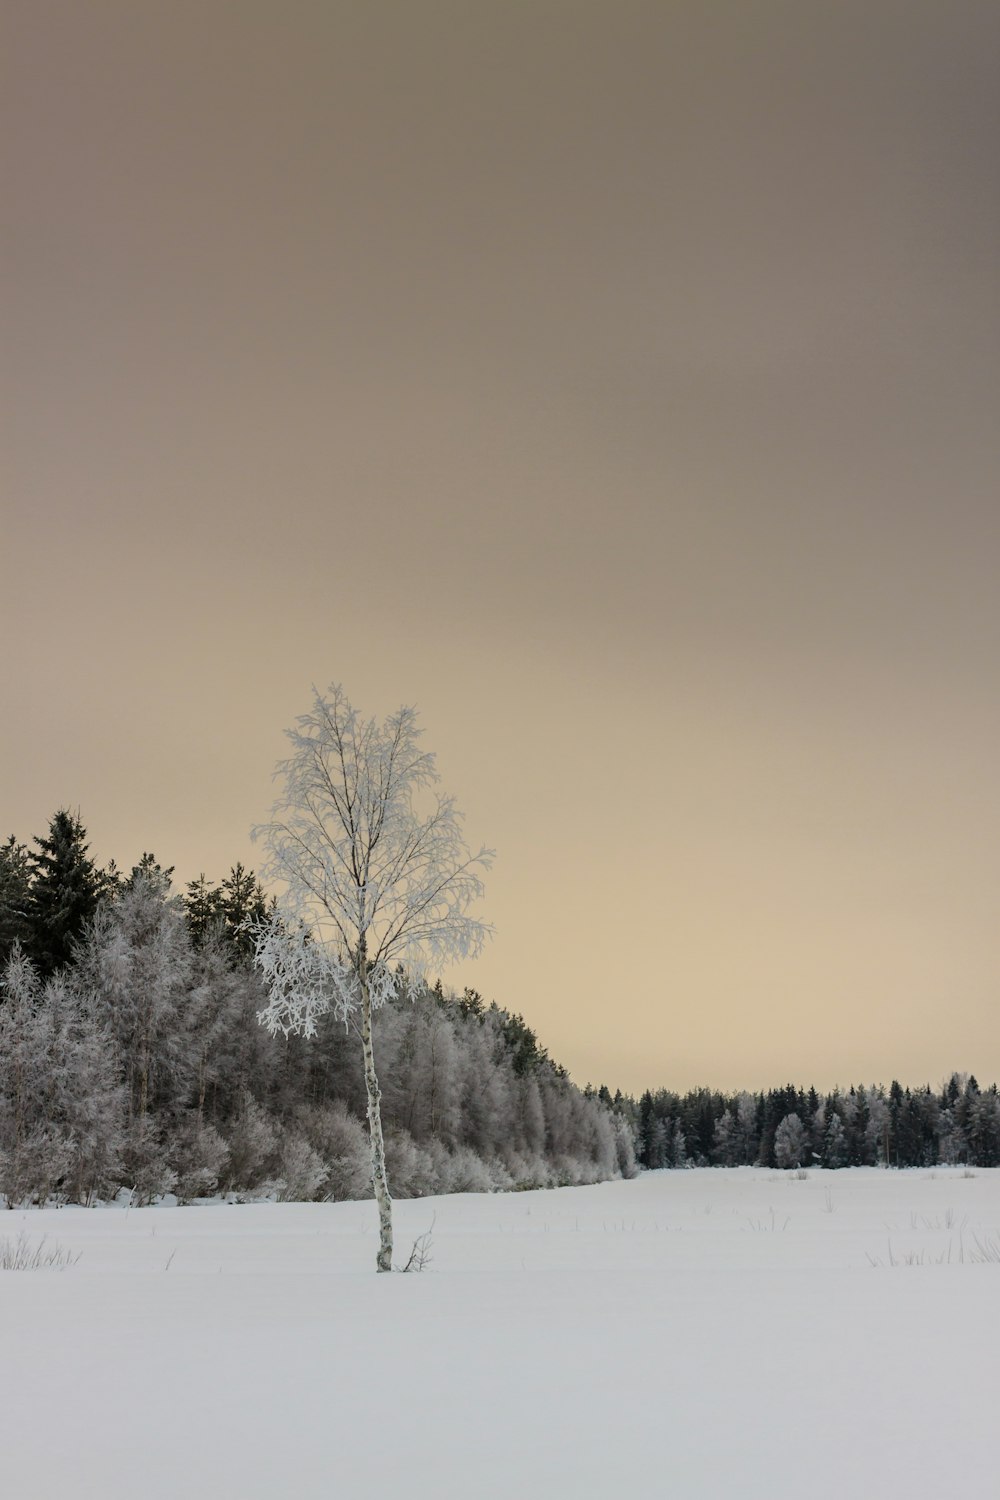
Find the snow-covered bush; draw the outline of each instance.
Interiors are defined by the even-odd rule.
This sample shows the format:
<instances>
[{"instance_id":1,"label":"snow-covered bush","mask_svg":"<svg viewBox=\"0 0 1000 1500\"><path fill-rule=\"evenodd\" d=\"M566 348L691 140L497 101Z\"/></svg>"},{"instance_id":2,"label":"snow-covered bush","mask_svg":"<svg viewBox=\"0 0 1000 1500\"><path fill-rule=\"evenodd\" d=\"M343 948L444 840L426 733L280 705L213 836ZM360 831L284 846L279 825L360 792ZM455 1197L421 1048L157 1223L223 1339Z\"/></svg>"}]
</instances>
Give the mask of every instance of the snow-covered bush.
<instances>
[{"instance_id":1,"label":"snow-covered bush","mask_svg":"<svg viewBox=\"0 0 1000 1500\"><path fill-rule=\"evenodd\" d=\"M262 1187L275 1173L279 1140L277 1125L259 1103L247 1092L242 1097L239 1112L229 1128L226 1138L229 1154L228 1166L224 1181L226 1191L246 1193Z\"/></svg>"},{"instance_id":2,"label":"snow-covered bush","mask_svg":"<svg viewBox=\"0 0 1000 1500\"><path fill-rule=\"evenodd\" d=\"M0 1153L0 1190L9 1208L64 1201L62 1186L69 1173L72 1160L72 1144L59 1129L50 1126L36 1125Z\"/></svg>"},{"instance_id":3,"label":"snow-covered bush","mask_svg":"<svg viewBox=\"0 0 1000 1500\"><path fill-rule=\"evenodd\" d=\"M371 1170L370 1145L361 1121L349 1114L344 1104L339 1101L331 1105L317 1106L299 1111L295 1117L297 1127L318 1155L327 1170L323 1196L328 1200L340 1201L366 1198L371 1193Z\"/></svg>"},{"instance_id":4,"label":"snow-covered bush","mask_svg":"<svg viewBox=\"0 0 1000 1500\"><path fill-rule=\"evenodd\" d=\"M301 1135L287 1129L282 1131L279 1143L277 1166L278 1179L274 1185L278 1199L283 1202L311 1202L322 1196L322 1190L329 1177L329 1170L320 1155Z\"/></svg>"},{"instance_id":5,"label":"snow-covered bush","mask_svg":"<svg viewBox=\"0 0 1000 1500\"><path fill-rule=\"evenodd\" d=\"M157 1198L173 1191L177 1180L177 1175L170 1163L168 1145L164 1138L158 1122L153 1116L147 1115L135 1121L125 1135L122 1157L124 1182L131 1189L134 1203L138 1206L148 1205Z\"/></svg>"},{"instance_id":6,"label":"snow-covered bush","mask_svg":"<svg viewBox=\"0 0 1000 1500\"><path fill-rule=\"evenodd\" d=\"M446 1184L439 1191L458 1193L480 1193L493 1191L495 1186L489 1166L468 1147L459 1146L448 1156L445 1171Z\"/></svg>"},{"instance_id":7,"label":"snow-covered bush","mask_svg":"<svg viewBox=\"0 0 1000 1500\"><path fill-rule=\"evenodd\" d=\"M407 1130L397 1127L386 1132L385 1139L386 1163L396 1196L402 1199L427 1196L443 1190L439 1185L433 1159L429 1152L417 1144Z\"/></svg>"},{"instance_id":8,"label":"snow-covered bush","mask_svg":"<svg viewBox=\"0 0 1000 1500\"><path fill-rule=\"evenodd\" d=\"M550 1187L557 1185L557 1178L553 1165L539 1153L526 1153L506 1152L503 1158L503 1165L508 1175L510 1189L524 1191Z\"/></svg>"},{"instance_id":9,"label":"snow-covered bush","mask_svg":"<svg viewBox=\"0 0 1000 1500\"><path fill-rule=\"evenodd\" d=\"M220 1134L213 1126L200 1124L196 1115L192 1115L174 1137L171 1154L171 1163L176 1173L175 1192L180 1203L186 1203L197 1197L209 1196L217 1190L224 1174L229 1156L229 1148Z\"/></svg>"}]
</instances>

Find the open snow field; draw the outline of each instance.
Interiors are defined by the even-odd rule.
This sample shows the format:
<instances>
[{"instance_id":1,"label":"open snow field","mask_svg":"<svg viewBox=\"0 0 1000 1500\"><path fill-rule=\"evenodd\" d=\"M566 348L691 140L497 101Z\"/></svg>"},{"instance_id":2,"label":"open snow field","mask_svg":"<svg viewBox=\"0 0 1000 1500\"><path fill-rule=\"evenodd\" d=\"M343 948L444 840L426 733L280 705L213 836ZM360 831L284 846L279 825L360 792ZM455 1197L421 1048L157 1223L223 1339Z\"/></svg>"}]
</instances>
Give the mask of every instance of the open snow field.
<instances>
[{"instance_id":1,"label":"open snow field","mask_svg":"<svg viewBox=\"0 0 1000 1500\"><path fill-rule=\"evenodd\" d=\"M22 1500L276 1500L380 1494L400 1500L651 1495L696 1500L821 1497L910 1500L950 1493L1000 1496L1000 1263L974 1257L1000 1247L1000 1171L940 1169L899 1173L863 1169L796 1176L753 1169L648 1173L635 1181L516 1195L443 1197L396 1204L398 1253L434 1221L432 1263L421 1275L375 1276L376 1216L372 1203L77 1209L6 1213L0 1236L43 1235L81 1256L67 1271L0 1272L0 1467L4 1493Z\"/></svg>"}]
</instances>

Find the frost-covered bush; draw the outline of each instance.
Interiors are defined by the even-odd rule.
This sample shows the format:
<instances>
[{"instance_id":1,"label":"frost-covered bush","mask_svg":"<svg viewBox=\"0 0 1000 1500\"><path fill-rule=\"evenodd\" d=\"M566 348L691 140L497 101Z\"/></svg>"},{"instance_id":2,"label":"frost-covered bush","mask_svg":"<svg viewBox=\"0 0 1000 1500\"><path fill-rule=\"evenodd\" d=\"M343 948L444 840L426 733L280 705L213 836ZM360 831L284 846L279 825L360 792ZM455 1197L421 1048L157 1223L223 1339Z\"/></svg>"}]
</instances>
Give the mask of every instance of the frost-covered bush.
<instances>
[{"instance_id":1,"label":"frost-covered bush","mask_svg":"<svg viewBox=\"0 0 1000 1500\"><path fill-rule=\"evenodd\" d=\"M471 1148L459 1146L448 1156L443 1164L443 1174L446 1185L442 1186L438 1191L456 1193L483 1193L493 1191L495 1186L490 1168Z\"/></svg>"},{"instance_id":2,"label":"frost-covered bush","mask_svg":"<svg viewBox=\"0 0 1000 1500\"><path fill-rule=\"evenodd\" d=\"M488 1191L503 1192L511 1190L514 1185L514 1180L505 1160L499 1156L493 1156L485 1163L489 1176L490 1187Z\"/></svg>"},{"instance_id":3,"label":"frost-covered bush","mask_svg":"<svg viewBox=\"0 0 1000 1500\"><path fill-rule=\"evenodd\" d=\"M250 1192L264 1184L275 1172L279 1139L276 1124L259 1103L247 1092L242 1097L239 1113L230 1126L226 1136L229 1158L225 1181L225 1190L243 1193Z\"/></svg>"},{"instance_id":4,"label":"frost-covered bush","mask_svg":"<svg viewBox=\"0 0 1000 1500\"><path fill-rule=\"evenodd\" d=\"M550 1187L557 1185L557 1179L552 1165L539 1153L505 1153L502 1164L508 1176L507 1187L517 1191L524 1191Z\"/></svg>"},{"instance_id":5,"label":"frost-covered bush","mask_svg":"<svg viewBox=\"0 0 1000 1500\"><path fill-rule=\"evenodd\" d=\"M433 1158L427 1150L417 1145L407 1130L396 1128L386 1133L385 1140L386 1161L390 1180L393 1184L395 1195L400 1198L416 1198L430 1195L443 1190L438 1184Z\"/></svg>"},{"instance_id":6,"label":"frost-covered bush","mask_svg":"<svg viewBox=\"0 0 1000 1500\"><path fill-rule=\"evenodd\" d=\"M169 1161L169 1148L156 1119L148 1115L135 1121L126 1133L122 1155L124 1182L131 1190L136 1206L148 1205L158 1198L173 1191L178 1177Z\"/></svg>"},{"instance_id":7,"label":"frost-covered bush","mask_svg":"<svg viewBox=\"0 0 1000 1500\"><path fill-rule=\"evenodd\" d=\"M296 1126L320 1157L326 1169L324 1198L336 1201L363 1199L371 1193L371 1165L369 1140L361 1121L349 1114L344 1104L339 1101L331 1105L317 1106L299 1111L296 1116Z\"/></svg>"},{"instance_id":8,"label":"frost-covered bush","mask_svg":"<svg viewBox=\"0 0 1000 1500\"><path fill-rule=\"evenodd\" d=\"M180 1203L188 1203L194 1198L208 1196L217 1191L229 1158L229 1149L224 1139L212 1125L200 1125L196 1116L192 1116L176 1134L172 1146L171 1163L176 1173L175 1191Z\"/></svg>"},{"instance_id":9,"label":"frost-covered bush","mask_svg":"<svg viewBox=\"0 0 1000 1500\"><path fill-rule=\"evenodd\" d=\"M72 1144L57 1128L39 1125L24 1133L0 1154L0 1190L9 1208L65 1201L63 1185L69 1174L72 1161Z\"/></svg>"},{"instance_id":10,"label":"frost-covered bush","mask_svg":"<svg viewBox=\"0 0 1000 1500\"><path fill-rule=\"evenodd\" d=\"M638 1169L636 1158L634 1134L628 1121L622 1114L615 1114L613 1118L615 1161L615 1168L622 1178L631 1179L637 1175Z\"/></svg>"},{"instance_id":11,"label":"frost-covered bush","mask_svg":"<svg viewBox=\"0 0 1000 1500\"><path fill-rule=\"evenodd\" d=\"M591 1163L583 1161L578 1158L566 1154L562 1154L555 1158L553 1165L558 1186L576 1186L591 1180Z\"/></svg>"},{"instance_id":12,"label":"frost-covered bush","mask_svg":"<svg viewBox=\"0 0 1000 1500\"><path fill-rule=\"evenodd\" d=\"M311 1202L322 1196L322 1190L329 1176L329 1170L318 1152L301 1136L289 1130L283 1130L280 1137L277 1165L278 1178L274 1185L278 1199L283 1202Z\"/></svg>"},{"instance_id":13,"label":"frost-covered bush","mask_svg":"<svg viewBox=\"0 0 1000 1500\"><path fill-rule=\"evenodd\" d=\"M101 1191L113 1190L119 1169L120 1119L123 1096L107 1041L92 1015L85 998L72 991L61 974L44 982L16 945L0 977L0 1190L10 1202L89 1201Z\"/></svg>"}]
</instances>

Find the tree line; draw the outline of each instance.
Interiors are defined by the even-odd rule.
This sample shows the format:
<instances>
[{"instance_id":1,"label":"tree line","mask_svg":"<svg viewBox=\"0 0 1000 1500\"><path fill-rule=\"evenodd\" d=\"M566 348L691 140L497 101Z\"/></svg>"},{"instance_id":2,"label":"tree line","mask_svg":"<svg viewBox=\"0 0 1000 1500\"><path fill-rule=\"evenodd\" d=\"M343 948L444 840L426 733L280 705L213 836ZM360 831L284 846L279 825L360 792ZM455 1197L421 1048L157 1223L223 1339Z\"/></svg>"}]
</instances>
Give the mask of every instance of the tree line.
<instances>
[{"instance_id":1,"label":"tree line","mask_svg":"<svg viewBox=\"0 0 1000 1500\"><path fill-rule=\"evenodd\" d=\"M974 1076L955 1074L936 1091L928 1085L913 1090L894 1080L890 1086L857 1086L824 1094L788 1086L763 1092L726 1094L701 1087L682 1096L669 1090L647 1091L638 1099L600 1091L612 1109L627 1116L633 1127L638 1163L648 1168L757 1165L771 1168L871 1166L918 1167L952 1164L987 1167L1000 1166L1000 1097L995 1084L982 1089Z\"/></svg>"},{"instance_id":2,"label":"tree line","mask_svg":"<svg viewBox=\"0 0 1000 1500\"><path fill-rule=\"evenodd\" d=\"M256 1022L268 999L254 968L248 928L273 908L255 875L238 864L216 885L201 876L176 894L170 870L146 853L128 873L94 863L80 817L63 808L29 848L11 837L0 848L0 1187L8 1206L49 1201L95 1202L127 1189L140 1204L171 1192L182 1201L214 1193L295 1200L361 1198L371 1193L365 1081L357 1041L333 1014L319 1019L313 1037L273 1037ZM469 990L455 996L441 985L410 987L403 973L394 998L380 1011L378 1036L386 1154L397 1196L534 1187L596 1181L635 1172L630 1121L591 1090L581 1092L548 1056L526 1021Z\"/></svg>"},{"instance_id":3,"label":"tree line","mask_svg":"<svg viewBox=\"0 0 1000 1500\"><path fill-rule=\"evenodd\" d=\"M62 1199L89 1203L128 1187L140 1202L171 1191L182 1200L215 1192L300 1199L366 1197L370 1185L364 1079L355 1038L331 1015L319 1021L315 1037L272 1038L256 1024L267 997L253 965L248 926L274 909L254 874L237 863L218 884L201 875L175 894L170 869L146 852L128 873L94 863L80 816L61 809L30 848L10 837L0 848L0 1190L9 1204ZM1000 1095L959 1073L939 1087L857 1086L825 1094L790 1086L759 1092L649 1090L638 1099L605 1087L576 1089L521 1016L486 1002L473 989L456 996L438 984L412 993L404 984L380 1017L379 1044L388 1161L399 1196L596 1181L646 1168L757 1165L767 1167L1000 1165Z\"/></svg>"}]
</instances>

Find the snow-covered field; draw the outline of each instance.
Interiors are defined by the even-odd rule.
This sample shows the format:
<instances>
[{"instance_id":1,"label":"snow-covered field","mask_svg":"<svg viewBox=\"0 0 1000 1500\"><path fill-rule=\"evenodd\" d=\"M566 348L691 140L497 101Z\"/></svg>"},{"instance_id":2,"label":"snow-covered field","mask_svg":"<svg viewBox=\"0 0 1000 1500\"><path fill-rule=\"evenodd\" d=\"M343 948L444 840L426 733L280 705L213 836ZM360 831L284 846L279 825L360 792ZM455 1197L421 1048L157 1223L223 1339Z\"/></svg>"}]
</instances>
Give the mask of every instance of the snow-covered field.
<instances>
[{"instance_id":1,"label":"snow-covered field","mask_svg":"<svg viewBox=\"0 0 1000 1500\"><path fill-rule=\"evenodd\" d=\"M304 1500L380 1493L400 1500L641 1495L702 1500L856 1496L860 1500L1000 1494L1000 1262L1000 1218L1000 1171L782 1173L745 1169L646 1174L634 1182L504 1196L458 1196L396 1204L398 1250L433 1223L432 1262L421 1275L375 1276L375 1208L367 1203L11 1212L0 1218L0 1239L26 1232L80 1254L69 1270L0 1273L0 1468L4 1493L25 1500L177 1500Z\"/></svg>"}]
</instances>

